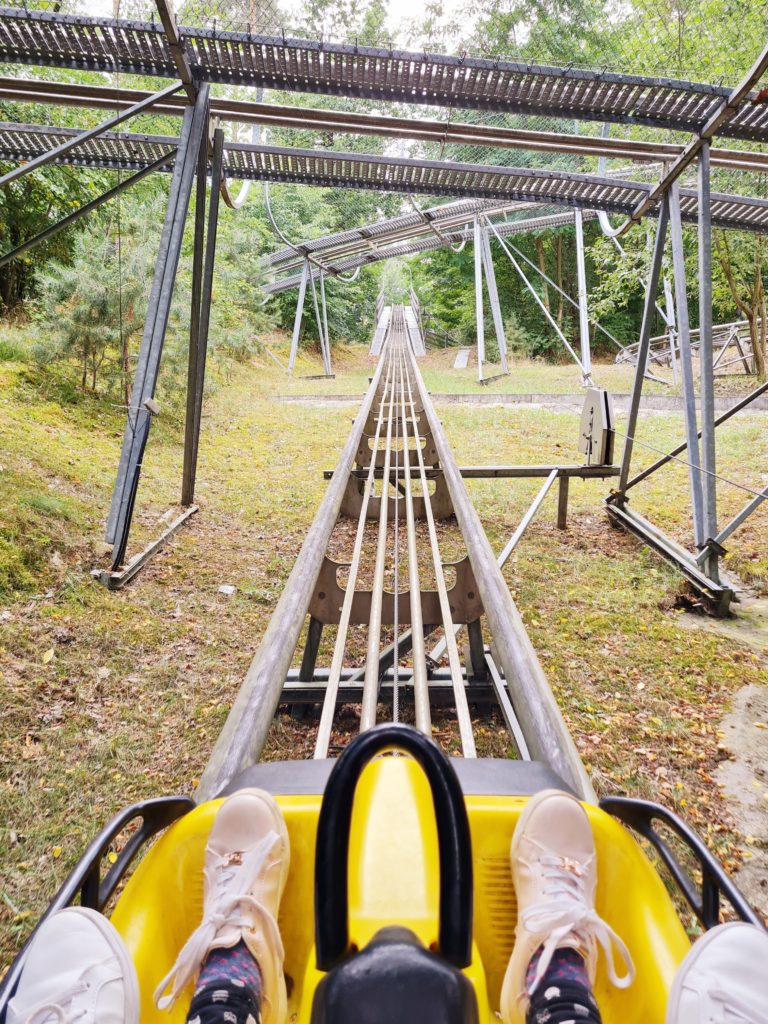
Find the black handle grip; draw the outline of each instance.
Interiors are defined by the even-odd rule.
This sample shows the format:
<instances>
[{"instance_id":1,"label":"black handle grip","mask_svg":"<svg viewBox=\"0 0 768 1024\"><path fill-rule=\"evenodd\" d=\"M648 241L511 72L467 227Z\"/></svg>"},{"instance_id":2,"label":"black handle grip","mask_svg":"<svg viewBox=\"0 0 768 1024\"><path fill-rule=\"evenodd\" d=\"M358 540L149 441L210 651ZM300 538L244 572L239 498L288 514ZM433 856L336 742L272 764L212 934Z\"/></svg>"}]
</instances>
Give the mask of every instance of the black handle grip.
<instances>
[{"instance_id":1,"label":"black handle grip","mask_svg":"<svg viewBox=\"0 0 768 1024\"><path fill-rule=\"evenodd\" d=\"M430 785L437 827L440 873L439 950L442 957L459 969L471 963L473 896L471 843L468 819L460 784L450 761L428 737L410 726L387 724L360 734L341 754L328 780L319 817L315 866L315 933L318 970L329 971L348 951L348 854L354 796L361 773L370 760L384 749L394 747L410 754L423 770Z\"/></svg>"},{"instance_id":2,"label":"black handle grip","mask_svg":"<svg viewBox=\"0 0 768 1024\"><path fill-rule=\"evenodd\" d=\"M728 900L736 914L743 921L758 925L763 923L719 862L699 837L677 815L656 803L625 797L605 797L600 802L600 807L633 829L652 844L691 908L706 929L716 926L719 920L721 894ZM700 886L692 879L669 846L654 828L655 819L667 826L689 849L697 860L701 875Z\"/></svg>"}]
</instances>

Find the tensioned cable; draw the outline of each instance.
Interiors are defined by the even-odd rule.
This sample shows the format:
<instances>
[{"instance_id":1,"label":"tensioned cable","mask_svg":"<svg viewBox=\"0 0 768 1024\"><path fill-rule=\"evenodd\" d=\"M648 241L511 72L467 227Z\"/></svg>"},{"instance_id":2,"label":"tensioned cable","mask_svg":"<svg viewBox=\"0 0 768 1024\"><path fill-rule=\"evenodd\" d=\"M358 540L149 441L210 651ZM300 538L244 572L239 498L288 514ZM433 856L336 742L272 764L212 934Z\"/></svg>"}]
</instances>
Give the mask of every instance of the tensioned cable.
<instances>
[{"instance_id":1,"label":"tensioned cable","mask_svg":"<svg viewBox=\"0 0 768 1024\"><path fill-rule=\"evenodd\" d=\"M671 454L648 443L626 434L614 427L613 432L631 441L636 444L664 457L669 460L677 462L689 468L723 482L754 496L765 497L764 492L756 490L746 485L742 484L711 471L682 458Z\"/></svg>"}]
</instances>

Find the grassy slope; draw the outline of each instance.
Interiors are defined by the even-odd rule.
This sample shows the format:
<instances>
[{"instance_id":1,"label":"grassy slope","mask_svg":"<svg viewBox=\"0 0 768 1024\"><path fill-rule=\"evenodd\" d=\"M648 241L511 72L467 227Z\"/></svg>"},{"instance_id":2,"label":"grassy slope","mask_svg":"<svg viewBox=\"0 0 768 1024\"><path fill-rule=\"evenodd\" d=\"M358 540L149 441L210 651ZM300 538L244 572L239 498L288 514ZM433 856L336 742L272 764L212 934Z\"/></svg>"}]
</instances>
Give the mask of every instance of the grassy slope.
<instances>
[{"instance_id":1,"label":"grassy slope","mask_svg":"<svg viewBox=\"0 0 768 1024\"><path fill-rule=\"evenodd\" d=\"M92 400L62 406L56 383L17 364L0 364L0 588L0 658L3 879L0 890L0 956L8 959L93 832L121 806L147 795L191 789L237 689L324 489L320 469L332 465L347 433L352 408L276 402L276 393L362 391L370 366L358 349L337 358L337 381L287 381L273 363L236 368L206 404L198 489L202 512L124 593L110 594L91 581L122 430L122 411ZM681 629L673 608L679 579L631 539L610 529L599 506L606 485L597 482L572 485L571 527L565 534L553 527L554 500L544 508L507 568L507 577L600 790L654 795L685 810L731 862L739 856L710 773L719 758L717 725L733 689L747 682L766 683L765 665L731 640ZM494 406L483 409L446 406L440 411L460 462L570 461L575 458L576 414ZM149 442L132 550L161 530L161 516L177 499L181 429L160 419ZM471 491L495 548L501 547L535 492L536 482L471 482ZM721 472L745 481L759 480L768 449L763 417L736 420L724 436ZM674 467L638 497L637 505L684 540L685 471ZM732 564L762 586L768 577L764 511L739 536ZM648 418L642 436L659 447L673 443L682 430L678 416ZM307 746L295 722L281 718L272 733L272 755ZM531 367L525 390L545 390L541 367ZM723 490L724 515L747 496ZM443 390L440 366L426 375L433 391ZM239 588L232 599L217 594L222 582ZM298 373L318 372L317 362L305 358ZM577 390L571 370L564 390Z\"/></svg>"}]
</instances>

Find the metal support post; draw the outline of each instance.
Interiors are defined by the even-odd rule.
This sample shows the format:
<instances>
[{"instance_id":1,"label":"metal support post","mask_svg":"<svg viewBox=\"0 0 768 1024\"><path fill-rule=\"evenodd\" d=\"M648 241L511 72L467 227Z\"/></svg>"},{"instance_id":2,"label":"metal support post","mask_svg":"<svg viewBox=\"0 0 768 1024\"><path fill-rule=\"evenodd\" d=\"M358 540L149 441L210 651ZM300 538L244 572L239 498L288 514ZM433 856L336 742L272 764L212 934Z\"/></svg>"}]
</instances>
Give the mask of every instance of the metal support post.
<instances>
[{"instance_id":1,"label":"metal support post","mask_svg":"<svg viewBox=\"0 0 768 1024\"><path fill-rule=\"evenodd\" d=\"M322 310L323 328L325 336L326 349L325 366L326 373L329 377L332 373L332 369L330 349L330 342L328 325L327 306L325 290L325 273L321 270L319 275L320 285L320 293Z\"/></svg>"},{"instance_id":2,"label":"metal support post","mask_svg":"<svg viewBox=\"0 0 768 1024\"><path fill-rule=\"evenodd\" d=\"M587 301L587 290L582 211L576 208L574 218L575 228L579 318L580 345L583 382L585 386L592 386L591 371L591 358L589 324Z\"/></svg>"},{"instance_id":3,"label":"metal support post","mask_svg":"<svg viewBox=\"0 0 768 1024\"><path fill-rule=\"evenodd\" d=\"M542 312L553 328L581 370L584 376L584 367L580 359L555 320L525 274L506 243L493 224L489 222L490 227L524 284L539 306Z\"/></svg>"},{"instance_id":4,"label":"metal support post","mask_svg":"<svg viewBox=\"0 0 768 1024\"><path fill-rule=\"evenodd\" d=\"M483 681L487 679L488 675L488 671L485 659L484 643L482 629L482 625L480 619L476 619L467 624L471 668L473 676L476 681Z\"/></svg>"},{"instance_id":5,"label":"metal support post","mask_svg":"<svg viewBox=\"0 0 768 1024\"><path fill-rule=\"evenodd\" d=\"M504 373L508 373L506 341L498 294L496 279L488 237L488 231L481 229L481 252L489 299L499 351L501 368Z\"/></svg>"},{"instance_id":6,"label":"metal support post","mask_svg":"<svg viewBox=\"0 0 768 1024\"><path fill-rule=\"evenodd\" d=\"M702 540L707 541L717 536L716 457L712 320L712 252L711 219L710 144L707 140L701 147L698 163L699 192L698 213L698 252L700 341L699 349L701 405L701 456L704 473L702 478L704 515ZM704 563L708 575L715 581L719 581L718 568L718 556L716 550L711 549Z\"/></svg>"},{"instance_id":7,"label":"metal support post","mask_svg":"<svg viewBox=\"0 0 768 1024\"><path fill-rule=\"evenodd\" d=\"M294 322L291 347L288 368L289 372L293 371L297 354L302 320L306 293L307 280L310 268L309 261L304 259Z\"/></svg>"},{"instance_id":8,"label":"metal support post","mask_svg":"<svg viewBox=\"0 0 768 1024\"><path fill-rule=\"evenodd\" d=\"M150 410L146 404L154 395L165 337L188 209L200 146L205 144L208 116L208 85L201 88L196 103L185 111L166 213L157 257L144 330L136 371L118 470L106 532L107 543L113 543L113 567L120 565L124 557L141 468L141 461L150 429Z\"/></svg>"},{"instance_id":9,"label":"metal support post","mask_svg":"<svg viewBox=\"0 0 768 1024\"><path fill-rule=\"evenodd\" d=\"M199 355L201 297L205 242L205 226L208 154L206 147L200 146L196 174L196 191L190 313L184 450L183 459L181 504L186 507L194 501L194 484L191 454L193 442Z\"/></svg>"},{"instance_id":10,"label":"metal support post","mask_svg":"<svg viewBox=\"0 0 768 1024\"><path fill-rule=\"evenodd\" d=\"M478 380L483 380L483 364L485 360L484 327L482 265L482 252L481 231L479 218L474 217L474 263L477 346Z\"/></svg>"},{"instance_id":11,"label":"metal support post","mask_svg":"<svg viewBox=\"0 0 768 1024\"><path fill-rule=\"evenodd\" d=\"M649 351L652 325L656 307L656 299L666 238L669 215L668 204L663 202L660 208L646 292L638 346L634 380L626 429L618 487L619 494L623 496L626 491L641 397Z\"/></svg>"},{"instance_id":12,"label":"metal support post","mask_svg":"<svg viewBox=\"0 0 768 1024\"><path fill-rule=\"evenodd\" d=\"M569 477L564 475L560 477L559 482L558 502L557 511L557 528L564 530L567 528L567 519L569 488Z\"/></svg>"},{"instance_id":13,"label":"metal support post","mask_svg":"<svg viewBox=\"0 0 768 1024\"><path fill-rule=\"evenodd\" d=\"M191 317L190 342L190 352L182 493L182 505L190 505L194 499L194 494L202 410L210 319L220 193L223 163L224 133L220 128L214 132L210 198L208 210L208 222L205 240L205 260L202 269L198 315ZM203 142L201 149L203 208L205 191L205 172L207 168L207 148ZM196 320L196 335L193 342L192 333L192 323ZM193 304L195 300L194 278L193 274ZM195 240L197 246L197 222Z\"/></svg>"},{"instance_id":14,"label":"metal support post","mask_svg":"<svg viewBox=\"0 0 768 1024\"><path fill-rule=\"evenodd\" d=\"M684 408L695 543L699 548L704 544L705 539L703 512L703 498L699 450L697 415L688 312L685 264L680 207L679 186L675 180L665 196L669 212L675 298L684 399Z\"/></svg>"},{"instance_id":15,"label":"metal support post","mask_svg":"<svg viewBox=\"0 0 768 1024\"><path fill-rule=\"evenodd\" d=\"M312 296L313 309L317 326L325 375L330 375L330 366L328 352L328 342L325 336L324 320L321 316L314 276L311 272L309 278Z\"/></svg>"},{"instance_id":16,"label":"metal support post","mask_svg":"<svg viewBox=\"0 0 768 1024\"><path fill-rule=\"evenodd\" d=\"M310 615L305 646L299 673L299 680L303 682L310 682L314 677L316 663L323 630L323 622Z\"/></svg>"},{"instance_id":17,"label":"metal support post","mask_svg":"<svg viewBox=\"0 0 768 1024\"><path fill-rule=\"evenodd\" d=\"M668 276L665 275L663 281L668 336L670 349L670 361L673 384L677 384L678 379L676 345L676 323L674 313L674 303L671 285Z\"/></svg>"}]
</instances>

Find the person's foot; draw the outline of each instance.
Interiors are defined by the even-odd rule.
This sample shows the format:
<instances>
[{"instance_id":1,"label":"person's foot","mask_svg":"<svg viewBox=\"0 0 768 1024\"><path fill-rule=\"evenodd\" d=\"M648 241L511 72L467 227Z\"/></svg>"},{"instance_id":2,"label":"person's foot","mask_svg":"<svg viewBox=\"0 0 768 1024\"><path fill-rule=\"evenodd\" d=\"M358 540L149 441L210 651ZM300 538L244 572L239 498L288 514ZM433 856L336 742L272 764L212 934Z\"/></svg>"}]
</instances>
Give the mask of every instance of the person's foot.
<instances>
[{"instance_id":1,"label":"person's foot","mask_svg":"<svg viewBox=\"0 0 768 1024\"><path fill-rule=\"evenodd\" d=\"M734 922L714 927L695 943L682 962L674 979L667 1006L666 1024L729 1024L734 1021L743 1024L766 1024L768 1020L768 933L757 926L740 922Z\"/></svg>"},{"instance_id":2,"label":"person's foot","mask_svg":"<svg viewBox=\"0 0 768 1024\"><path fill-rule=\"evenodd\" d=\"M633 980L634 970L629 952L621 941L595 911L596 865L594 842L588 816L577 799L563 792L548 790L539 793L528 802L518 821L511 843L511 867L518 909L515 945L506 971L501 994L501 1015L506 1024L522 1023L531 996L543 979L556 948L575 949L585 962L590 982L594 982L599 944L605 952L610 980L619 987L626 987ZM616 976L611 943L616 945L628 971L623 977ZM532 978L526 979L529 964L539 949L540 953Z\"/></svg>"},{"instance_id":3,"label":"person's foot","mask_svg":"<svg viewBox=\"0 0 768 1024\"><path fill-rule=\"evenodd\" d=\"M183 947L172 970L156 989L155 998L160 1009L172 1006L187 983L196 979L211 950L232 948L243 940L258 966L262 980L263 1001L262 1024L284 1021L287 1003L283 967L284 951L277 924L277 915L289 868L289 839L283 816L271 795L259 789L245 789L224 800L215 818L206 849L204 872L204 896L202 921ZM172 981L170 996L163 994Z\"/></svg>"},{"instance_id":4,"label":"person's foot","mask_svg":"<svg viewBox=\"0 0 768 1024\"><path fill-rule=\"evenodd\" d=\"M16 992L8 1005L7 1024L58 1024L62 1021L77 1021L81 1024L139 1024L139 987L135 968L121 937L107 918L93 910L80 907L69 907L54 913L42 923L30 944Z\"/></svg>"}]
</instances>

